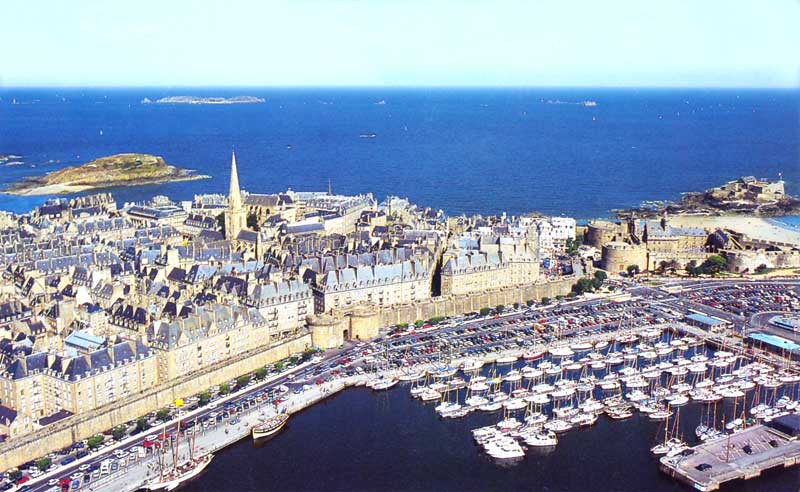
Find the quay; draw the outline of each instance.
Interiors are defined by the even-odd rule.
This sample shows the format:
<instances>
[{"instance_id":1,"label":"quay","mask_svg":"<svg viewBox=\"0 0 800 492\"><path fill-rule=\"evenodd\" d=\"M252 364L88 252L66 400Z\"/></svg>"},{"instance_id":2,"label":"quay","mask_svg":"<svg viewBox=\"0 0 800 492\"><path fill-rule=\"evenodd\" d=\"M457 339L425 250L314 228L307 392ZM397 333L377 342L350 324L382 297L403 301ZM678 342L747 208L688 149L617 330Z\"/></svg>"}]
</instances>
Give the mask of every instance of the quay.
<instances>
[{"instance_id":1,"label":"quay","mask_svg":"<svg viewBox=\"0 0 800 492\"><path fill-rule=\"evenodd\" d=\"M313 386L300 394L287 394L287 401L277 406L264 402L256 405L244 411L231 420L214 420L208 428L198 425L192 429L198 432L195 444L195 454L215 453L245 438L250 438L250 429L261 421L280 412L291 414L299 412L349 387L364 385L366 376L356 376ZM158 472L158 465L155 452L148 452L147 456L120 468L115 472L96 481L73 490L92 492L132 492L143 488ZM181 439L178 451L179 461L189 456L191 436L187 435ZM174 432L174 426L166 426L166 433ZM153 433L157 434L163 430L151 429Z\"/></svg>"},{"instance_id":2,"label":"quay","mask_svg":"<svg viewBox=\"0 0 800 492\"><path fill-rule=\"evenodd\" d=\"M732 434L725 438L704 443L691 448L674 457L662 457L658 465L661 471L680 481L702 492L717 490L723 483L739 479L746 480L757 477L765 470L779 466L787 468L800 463L800 441L767 425L756 425L740 432Z\"/></svg>"}]
</instances>

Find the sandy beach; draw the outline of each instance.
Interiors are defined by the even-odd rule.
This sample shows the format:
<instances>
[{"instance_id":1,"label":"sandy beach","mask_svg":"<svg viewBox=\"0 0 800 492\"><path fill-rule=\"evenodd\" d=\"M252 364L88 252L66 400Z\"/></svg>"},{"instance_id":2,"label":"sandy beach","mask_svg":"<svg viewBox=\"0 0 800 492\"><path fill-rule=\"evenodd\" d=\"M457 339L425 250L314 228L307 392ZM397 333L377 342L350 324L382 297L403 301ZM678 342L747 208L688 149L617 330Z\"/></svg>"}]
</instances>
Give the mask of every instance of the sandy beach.
<instances>
[{"instance_id":1,"label":"sandy beach","mask_svg":"<svg viewBox=\"0 0 800 492\"><path fill-rule=\"evenodd\" d=\"M800 245L800 231L794 231L777 225L764 218L748 216L721 216L717 217L697 216L670 216L669 221L671 225L685 227L699 227L708 230L714 230L718 228L727 229L744 234L752 238L767 241L773 241Z\"/></svg>"}]
</instances>

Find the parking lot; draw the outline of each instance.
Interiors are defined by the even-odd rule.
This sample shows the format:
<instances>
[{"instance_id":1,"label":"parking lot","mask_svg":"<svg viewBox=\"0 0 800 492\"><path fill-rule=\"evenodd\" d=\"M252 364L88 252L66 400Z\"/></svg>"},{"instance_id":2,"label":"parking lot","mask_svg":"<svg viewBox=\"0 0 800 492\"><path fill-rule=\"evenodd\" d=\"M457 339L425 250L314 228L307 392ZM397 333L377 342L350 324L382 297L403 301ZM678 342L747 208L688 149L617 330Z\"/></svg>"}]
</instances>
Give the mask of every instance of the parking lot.
<instances>
[{"instance_id":1,"label":"parking lot","mask_svg":"<svg viewBox=\"0 0 800 492\"><path fill-rule=\"evenodd\" d=\"M800 311L800 297L795 286L781 284L745 284L741 285L729 285L698 289L684 293L685 298L693 302L742 317L749 317L761 312L772 311Z\"/></svg>"}]
</instances>

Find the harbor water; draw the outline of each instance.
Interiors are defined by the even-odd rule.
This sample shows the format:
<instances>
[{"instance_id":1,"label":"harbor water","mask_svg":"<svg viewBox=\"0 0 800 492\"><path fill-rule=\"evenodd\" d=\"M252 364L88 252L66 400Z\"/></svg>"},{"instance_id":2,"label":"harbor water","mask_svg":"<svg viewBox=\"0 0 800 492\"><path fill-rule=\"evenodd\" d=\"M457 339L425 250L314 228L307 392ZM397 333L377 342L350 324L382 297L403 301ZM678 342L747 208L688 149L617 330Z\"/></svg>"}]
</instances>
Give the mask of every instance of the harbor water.
<instances>
[{"instance_id":1,"label":"harbor water","mask_svg":"<svg viewBox=\"0 0 800 492\"><path fill-rule=\"evenodd\" d=\"M485 455L472 439L471 429L497 422L503 415L475 413L461 419L440 419L433 410L434 404L424 404L409 397L408 386L397 386L387 392L374 392L364 388L348 389L294 416L282 433L260 446L247 439L219 452L201 479L187 484L185 490L194 492L286 490L297 491L484 491L488 490L595 491L637 492L642 491L684 491L689 489L658 471L657 461L649 451L664 423L651 421L644 415L637 413L629 420L615 422L603 416L589 429L577 429L561 435L556 448L538 453L536 449L529 449L523 462L501 467ZM768 470L756 480L726 484L724 491L797 491L800 486L800 468ZM692 402L680 411L686 434L692 433L700 418L700 406Z\"/></svg>"},{"instance_id":2,"label":"harbor water","mask_svg":"<svg viewBox=\"0 0 800 492\"><path fill-rule=\"evenodd\" d=\"M202 479L187 484L186 490L204 492L227 490L260 491L268 483L283 490L312 491L429 491L539 490L546 491L680 491L688 488L658 471L657 458L650 453L651 447L664 439L665 422L651 421L645 413L635 412L631 419L616 421L602 415L592 427L574 429L560 435L555 448L528 448L524 458L517 462L497 462L488 457L474 441L471 430L496 423L504 417L503 412L485 413L478 411L461 418L443 419L433 410L438 401L424 403L410 397L410 383L403 383L387 391L377 392L361 387L348 389L293 416L284 431L268 442L255 444L247 439L219 452ZM717 428L741 415L744 400L748 409L757 402L773 402L783 395L798 398L798 383L778 389L750 391L744 399L726 399L718 403L711 417ZM752 492L797 490L800 485L800 468L768 470L756 480L734 482L723 486L723 490ZM678 433L689 443L698 442L694 434L696 425L707 422L709 412L714 406L691 402L679 409ZM481 371L482 376L498 376L525 365L521 360L514 365L485 364ZM692 383L704 377L719 377L721 369L710 369L706 375L687 375L686 381ZM598 399L614 394L596 387L592 395ZM684 355L688 359L698 351L712 352L699 347L689 349ZM578 379L581 373L577 371L562 376ZM606 374L604 370L593 372L599 380ZM458 391L459 401L463 403L465 389ZM661 384L668 385L668 375L662 375ZM504 382L501 389L508 392L510 383ZM514 414L521 421L525 411ZM672 428L674 417L667 422Z\"/></svg>"}]
</instances>

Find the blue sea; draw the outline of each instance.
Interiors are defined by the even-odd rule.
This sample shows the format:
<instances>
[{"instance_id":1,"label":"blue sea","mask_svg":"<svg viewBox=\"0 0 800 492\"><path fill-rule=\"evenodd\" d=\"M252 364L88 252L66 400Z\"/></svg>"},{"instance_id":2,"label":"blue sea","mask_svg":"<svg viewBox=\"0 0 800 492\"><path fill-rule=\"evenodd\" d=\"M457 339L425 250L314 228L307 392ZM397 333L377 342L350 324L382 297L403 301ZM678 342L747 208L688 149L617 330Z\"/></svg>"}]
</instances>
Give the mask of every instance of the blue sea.
<instances>
[{"instance_id":1,"label":"blue sea","mask_svg":"<svg viewBox=\"0 0 800 492\"><path fill-rule=\"evenodd\" d=\"M392 193L453 214L539 212L585 218L608 216L610 209L639 205L644 200L678 199L683 191L700 190L743 175L776 178L782 172L789 192L800 193L800 90L464 89L116 89L0 89L0 154L20 155L16 165L0 165L0 187L24 178L120 152L142 152L163 156L167 162L213 176L208 180L112 190L119 202L140 200L158 194L187 200L197 193L226 191L231 149L237 152L242 186L249 191L267 193L285 190L324 190L330 180L335 193L373 193L379 200ZM248 105L144 105L142 98L154 99L172 95L224 96L247 95L265 97L267 103ZM0 194L0 209L22 212L43 201L44 197L14 197ZM376 138L358 138L364 133L376 133Z\"/></svg>"}]
</instances>

